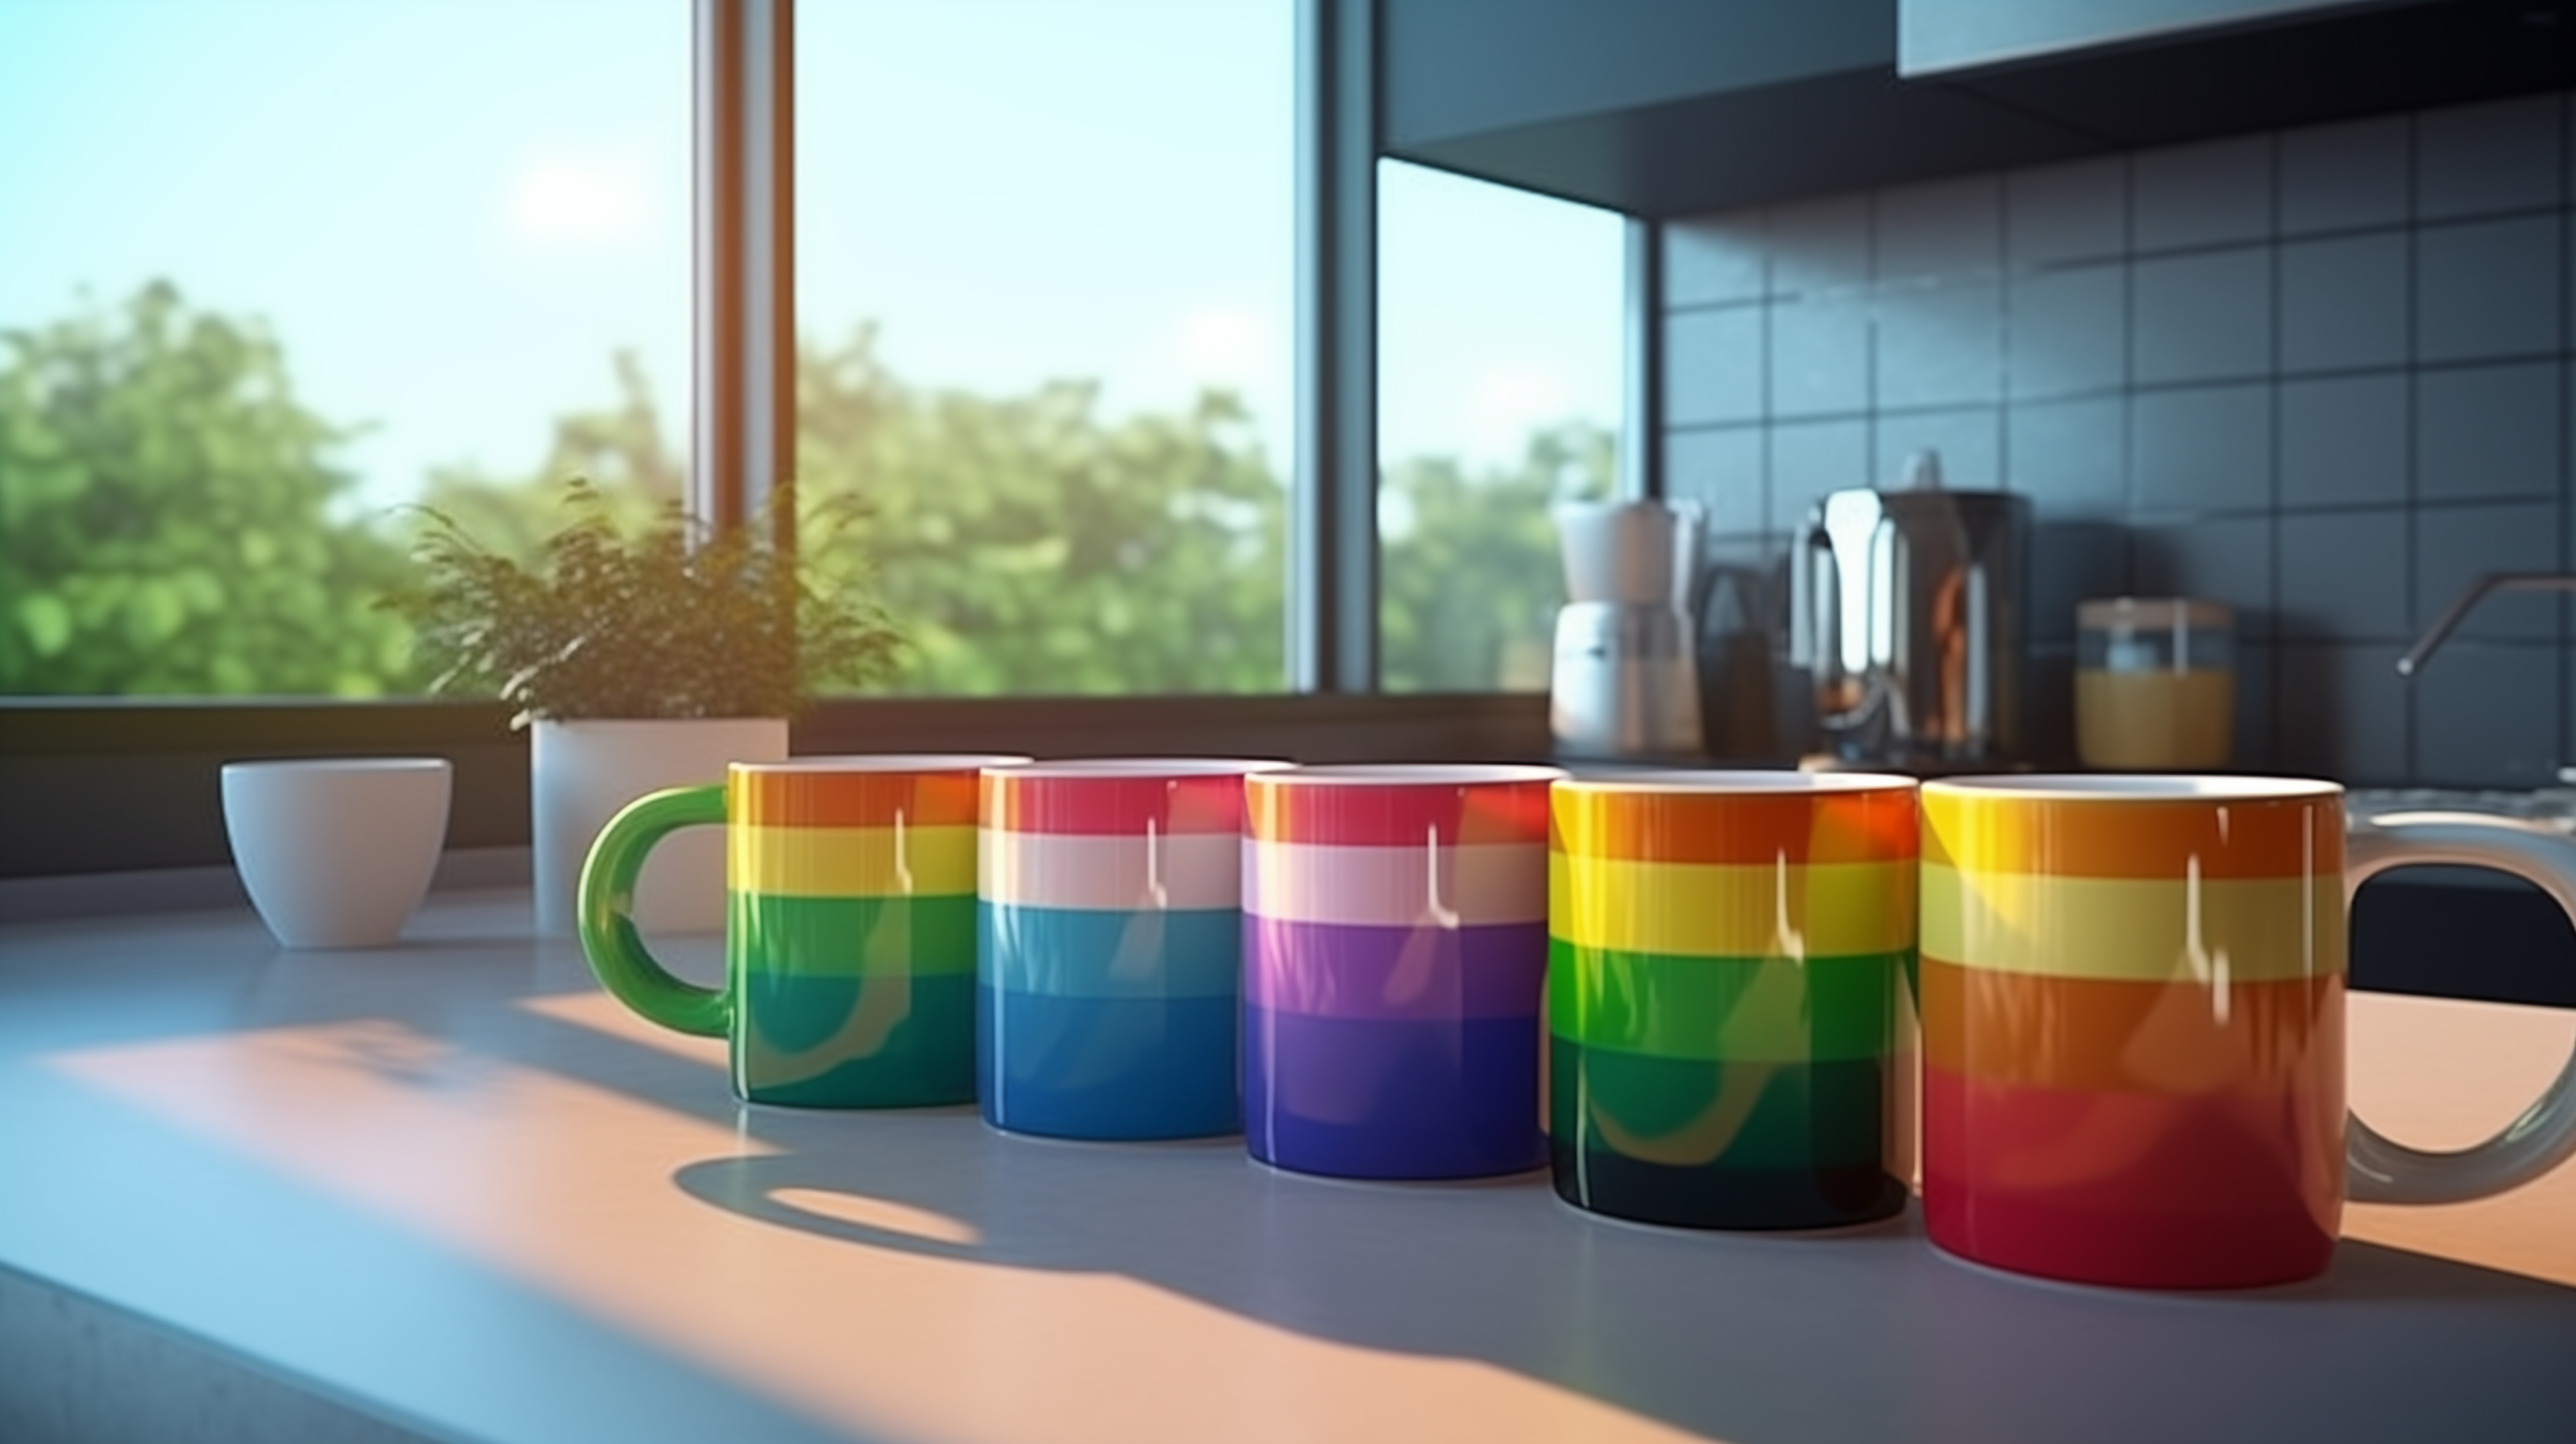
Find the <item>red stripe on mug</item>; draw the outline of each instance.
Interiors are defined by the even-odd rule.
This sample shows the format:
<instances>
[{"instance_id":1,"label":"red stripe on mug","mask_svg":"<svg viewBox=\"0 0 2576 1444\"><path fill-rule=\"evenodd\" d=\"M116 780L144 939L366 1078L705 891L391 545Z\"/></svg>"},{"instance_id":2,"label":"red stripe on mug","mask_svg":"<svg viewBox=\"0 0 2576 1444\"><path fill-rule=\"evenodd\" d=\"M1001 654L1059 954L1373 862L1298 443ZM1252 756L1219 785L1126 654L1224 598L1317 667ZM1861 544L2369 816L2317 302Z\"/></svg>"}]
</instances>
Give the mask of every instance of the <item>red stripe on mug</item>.
<instances>
[{"instance_id":1,"label":"red stripe on mug","mask_svg":"<svg viewBox=\"0 0 2576 1444\"><path fill-rule=\"evenodd\" d=\"M1261 841L1353 846L1408 846L1507 843L1545 844L1549 834L1549 789L1562 770L1537 766L1452 764L1436 765L1384 764L1298 768L1246 778L1246 834Z\"/></svg>"},{"instance_id":2,"label":"red stripe on mug","mask_svg":"<svg viewBox=\"0 0 2576 1444\"><path fill-rule=\"evenodd\" d=\"M1075 835L1140 836L1151 830L1163 834L1241 834L1244 811L1244 775L1288 764L1273 761L1228 759L1097 759L987 769L982 780L980 824L987 829L1006 832Z\"/></svg>"},{"instance_id":3,"label":"red stripe on mug","mask_svg":"<svg viewBox=\"0 0 2576 1444\"><path fill-rule=\"evenodd\" d=\"M2339 1089L2223 1090L2206 1094L2153 1094L2037 1088L1987 1082L1928 1065L1923 1071L1924 1209L1932 1242L1980 1262L2049 1277L2138 1288L2244 1287L2309 1277L2325 1268L2338 1231L2343 1185L2343 1101Z\"/></svg>"}]
</instances>

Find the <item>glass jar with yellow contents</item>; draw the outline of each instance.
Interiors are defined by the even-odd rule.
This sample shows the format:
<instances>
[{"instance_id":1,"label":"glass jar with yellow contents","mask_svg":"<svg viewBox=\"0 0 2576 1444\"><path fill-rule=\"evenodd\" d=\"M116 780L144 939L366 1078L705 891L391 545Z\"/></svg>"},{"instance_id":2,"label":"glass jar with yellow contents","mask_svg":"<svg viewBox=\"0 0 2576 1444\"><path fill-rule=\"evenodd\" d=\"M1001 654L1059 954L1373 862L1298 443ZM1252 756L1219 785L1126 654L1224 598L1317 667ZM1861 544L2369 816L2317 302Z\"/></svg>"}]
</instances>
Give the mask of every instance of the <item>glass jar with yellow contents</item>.
<instances>
[{"instance_id":1,"label":"glass jar with yellow contents","mask_svg":"<svg viewBox=\"0 0 2576 1444\"><path fill-rule=\"evenodd\" d=\"M2121 597L2080 602L2076 700L2078 753L2086 766L2119 769L2206 768L2228 764L2233 730L2235 650L2232 610L2222 603L2198 599Z\"/></svg>"}]
</instances>

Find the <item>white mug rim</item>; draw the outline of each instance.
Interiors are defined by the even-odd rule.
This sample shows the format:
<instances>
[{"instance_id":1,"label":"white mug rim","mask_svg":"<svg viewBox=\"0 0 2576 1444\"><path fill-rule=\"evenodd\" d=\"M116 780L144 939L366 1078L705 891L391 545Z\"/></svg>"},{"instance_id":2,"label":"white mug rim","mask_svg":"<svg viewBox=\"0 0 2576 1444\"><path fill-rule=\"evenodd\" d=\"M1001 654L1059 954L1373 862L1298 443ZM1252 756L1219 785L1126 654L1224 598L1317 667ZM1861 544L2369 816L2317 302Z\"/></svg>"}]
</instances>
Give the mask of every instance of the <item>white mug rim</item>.
<instances>
[{"instance_id":1,"label":"white mug rim","mask_svg":"<svg viewBox=\"0 0 2576 1444\"><path fill-rule=\"evenodd\" d=\"M768 761L733 761L727 765L734 773L762 775L974 772L988 766L1026 760L1009 754L815 754Z\"/></svg>"},{"instance_id":2,"label":"white mug rim","mask_svg":"<svg viewBox=\"0 0 2576 1444\"><path fill-rule=\"evenodd\" d=\"M1343 763L1301 766L1255 775L1246 779L1270 785L1341 787L1459 786L1564 781L1569 775L1563 768L1533 764L1501 763Z\"/></svg>"},{"instance_id":3,"label":"white mug rim","mask_svg":"<svg viewBox=\"0 0 2576 1444\"><path fill-rule=\"evenodd\" d=\"M1143 780L1233 776L1282 770L1296 765L1283 760L1209 757L1090 757L1064 759L1028 760L990 765L982 769L986 777L1039 780Z\"/></svg>"},{"instance_id":4,"label":"white mug rim","mask_svg":"<svg viewBox=\"0 0 2576 1444\"><path fill-rule=\"evenodd\" d=\"M1785 769L1652 769L1626 773L1567 777L1556 785L1570 792L1617 794L1686 794L1715 796L1808 795L1915 789L1919 780L1902 774L1858 772L1808 772Z\"/></svg>"},{"instance_id":5,"label":"white mug rim","mask_svg":"<svg viewBox=\"0 0 2576 1444\"><path fill-rule=\"evenodd\" d=\"M2346 789L2339 783L2319 779L2228 774L2140 774L2000 774L1927 780L1921 785L1926 794L2022 801L2218 803L2262 801L2320 800L2340 798Z\"/></svg>"},{"instance_id":6,"label":"white mug rim","mask_svg":"<svg viewBox=\"0 0 2576 1444\"><path fill-rule=\"evenodd\" d=\"M310 758L258 759L226 762L220 770L226 777L334 773L395 774L450 771L453 765L450 759L439 757L314 757Z\"/></svg>"}]
</instances>

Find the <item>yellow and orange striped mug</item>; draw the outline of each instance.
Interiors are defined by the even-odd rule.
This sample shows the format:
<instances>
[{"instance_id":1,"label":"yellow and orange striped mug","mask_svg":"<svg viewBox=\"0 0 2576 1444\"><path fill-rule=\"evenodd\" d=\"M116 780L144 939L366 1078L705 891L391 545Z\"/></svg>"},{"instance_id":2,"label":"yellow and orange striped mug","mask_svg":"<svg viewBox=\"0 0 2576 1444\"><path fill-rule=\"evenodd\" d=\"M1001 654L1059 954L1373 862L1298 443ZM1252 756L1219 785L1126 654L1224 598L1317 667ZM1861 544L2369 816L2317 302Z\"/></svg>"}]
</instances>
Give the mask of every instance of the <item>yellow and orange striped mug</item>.
<instances>
[{"instance_id":1,"label":"yellow and orange striped mug","mask_svg":"<svg viewBox=\"0 0 2576 1444\"><path fill-rule=\"evenodd\" d=\"M2376 872L2417 863L2467 864L2510 871L2544 888L2576 919L2576 841L2532 824L2469 813L2380 816L2347 834L2341 787L2327 782L2242 777L2092 776L1964 778L1922 787L1920 986L1923 1035L1923 1203L1932 1242L1961 1257L2019 1272L2092 1283L2165 1288L2245 1287L2313 1277L2329 1265L2344 1200L2439 1203L2504 1192L2576 1153L2576 1059L2511 1130L2461 1155L2423 1155L2383 1139L2345 1111L2343 1000L2349 894Z\"/></svg>"}]
</instances>

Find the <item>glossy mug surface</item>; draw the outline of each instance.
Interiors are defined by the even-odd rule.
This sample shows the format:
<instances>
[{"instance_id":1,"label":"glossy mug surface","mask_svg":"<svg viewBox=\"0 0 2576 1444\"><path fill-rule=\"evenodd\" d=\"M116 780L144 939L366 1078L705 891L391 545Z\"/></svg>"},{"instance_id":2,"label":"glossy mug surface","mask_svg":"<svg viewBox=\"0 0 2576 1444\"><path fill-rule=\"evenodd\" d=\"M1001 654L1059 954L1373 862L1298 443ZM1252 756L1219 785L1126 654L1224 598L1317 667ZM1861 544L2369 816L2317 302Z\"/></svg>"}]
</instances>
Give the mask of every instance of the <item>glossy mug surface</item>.
<instances>
[{"instance_id":1,"label":"glossy mug surface","mask_svg":"<svg viewBox=\"0 0 2576 1444\"><path fill-rule=\"evenodd\" d=\"M1026 760L1017 756L824 756L731 765L725 785L659 791L614 816L591 849L580 886L579 929L586 955L603 986L642 1016L679 1032L729 1038L733 1087L747 1101L834 1109L962 1103L974 1099L973 1008L976 963L977 795L981 768ZM657 842L684 827L726 826L727 892L726 984L709 990L676 978L651 956L633 922L633 893L645 858Z\"/></svg>"},{"instance_id":2,"label":"glossy mug surface","mask_svg":"<svg viewBox=\"0 0 2576 1444\"><path fill-rule=\"evenodd\" d=\"M1889 1163L1910 1123L1911 1012L1905 1000L1915 959L1916 785L1909 777L1769 771L1641 773L1557 782L1552 803L1548 993L1551 1167L1558 1194L1583 1209L1661 1224L1740 1229L1814 1228L1866 1222L1899 1212L1908 1191Z\"/></svg>"},{"instance_id":3,"label":"glossy mug surface","mask_svg":"<svg viewBox=\"0 0 2576 1444\"><path fill-rule=\"evenodd\" d=\"M2310 1278L2330 1265L2348 1180L2354 1196L2397 1202L2474 1198L2537 1175L2576 1149L2568 1076L2506 1136L2460 1155L2419 1155L2386 1143L2346 1114L2344 997L2348 892L2375 871L2411 863L2467 863L2514 870L2551 891L2576 917L2576 843L2506 819L2443 815L2379 819L2347 835L2340 787L2330 783L2241 777L2075 777L1962 778L1923 785L1921 1006L1924 1034L1923 1203L1932 1242L1962 1258L2076 1282L2167 1288L2247 1287Z\"/></svg>"},{"instance_id":4,"label":"glossy mug surface","mask_svg":"<svg viewBox=\"0 0 2576 1444\"><path fill-rule=\"evenodd\" d=\"M1509 1174L1542 1166L1539 1015L1546 962L1547 789L1562 771L1530 766L1355 765L1297 768L1247 777L1244 891L1244 1127L1253 1157L1290 1170L1349 1177L1430 1179Z\"/></svg>"},{"instance_id":5,"label":"glossy mug surface","mask_svg":"<svg viewBox=\"0 0 2576 1444\"><path fill-rule=\"evenodd\" d=\"M1178 1138L1230 1134L1240 1129L1238 1028L1242 935L1240 907L1244 775L1285 763L1215 759L1099 759L987 768L981 778L979 953L975 1019L978 1091L985 1120L1010 1131L1099 1140Z\"/></svg>"}]
</instances>

